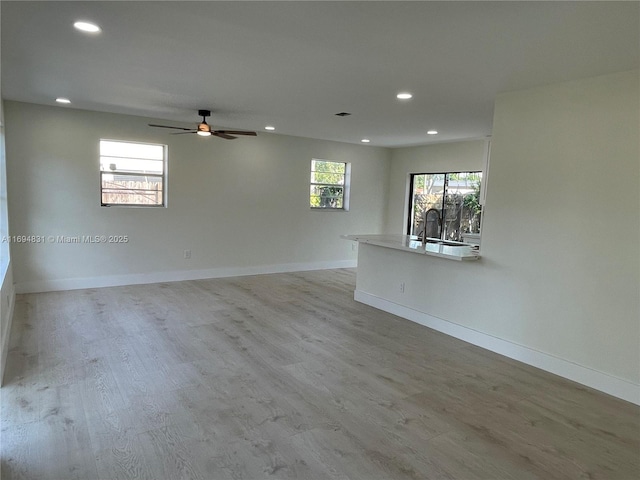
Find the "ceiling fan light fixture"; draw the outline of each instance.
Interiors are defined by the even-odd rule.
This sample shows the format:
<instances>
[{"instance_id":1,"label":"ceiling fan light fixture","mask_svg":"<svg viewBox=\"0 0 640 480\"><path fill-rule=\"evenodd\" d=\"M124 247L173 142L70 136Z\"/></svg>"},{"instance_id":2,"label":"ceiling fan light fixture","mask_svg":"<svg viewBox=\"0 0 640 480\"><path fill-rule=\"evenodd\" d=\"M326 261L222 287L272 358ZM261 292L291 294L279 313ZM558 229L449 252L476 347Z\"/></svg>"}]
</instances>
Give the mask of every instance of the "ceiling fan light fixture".
<instances>
[{"instance_id":1,"label":"ceiling fan light fixture","mask_svg":"<svg viewBox=\"0 0 640 480\"><path fill-rule=\"evenodd\" d=\"M204 110L202 109L198 111L199 115L203 117L202 122L198 125L197 130L197 135L204 136L210 136L212 135L210 126L206 123L206 118L212 114L209 110Z\"/></svg>"},{"instance_id":2,"label":"ceiling fan light fixture","mask_svg":"<svg viewBox=\"0 0 640 480\"><path fill-rule=\"evenodd\" d=\"M200 123L197 128L197 132L198 134L207 136L211 134L211 129L209 125L203 120L204 121Z\"/></svg>"}]
</instances>

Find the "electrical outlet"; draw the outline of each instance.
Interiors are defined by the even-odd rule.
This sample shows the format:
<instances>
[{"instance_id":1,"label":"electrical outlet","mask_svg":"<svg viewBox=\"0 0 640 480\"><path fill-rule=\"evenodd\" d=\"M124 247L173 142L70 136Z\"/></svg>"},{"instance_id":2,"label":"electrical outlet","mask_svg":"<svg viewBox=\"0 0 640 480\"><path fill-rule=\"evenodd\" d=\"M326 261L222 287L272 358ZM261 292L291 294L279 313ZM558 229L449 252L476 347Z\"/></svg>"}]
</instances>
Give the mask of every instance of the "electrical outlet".
<instances>
[{"instance_id":1,"label":"electrical outlet","mask_svg":"<svg viewBox=\"0 0 640 480\"><path fill-rule=\"evenodd\" d=\"M191 250L184 250L184 259L191 259Z\"/></svg>"},{"instance_id":2,"label":"electrical outlet","mask_svg":"<svg viewBox=\"0 0 640 480\"><path fill-rule=\"evenodd\" d=\"M405 291L405 282L401 282L399 288L401 293L404 293Z\"/></svg>"}]
</instances>

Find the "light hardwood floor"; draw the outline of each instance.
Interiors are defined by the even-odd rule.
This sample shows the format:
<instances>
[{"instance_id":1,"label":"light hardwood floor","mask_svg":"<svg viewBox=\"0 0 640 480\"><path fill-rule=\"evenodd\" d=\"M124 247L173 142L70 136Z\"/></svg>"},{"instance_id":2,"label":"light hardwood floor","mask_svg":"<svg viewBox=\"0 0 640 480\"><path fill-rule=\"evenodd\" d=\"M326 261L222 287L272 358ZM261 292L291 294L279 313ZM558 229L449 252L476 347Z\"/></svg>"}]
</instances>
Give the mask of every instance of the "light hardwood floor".
<instances>
[{"instance_id":1,"label":"light hardwood floor","mask_svg":"<svg viewBox=\"0 0 640 480\"><path fill-rule=\"evenodd\" d=\"M0 456L2 479L155 479L420 479L640 479L640 408L353 301L354 270L335 270L23 295L18 297L4 387L0 390L2 423Z\"/></svg>"}]
</instances>

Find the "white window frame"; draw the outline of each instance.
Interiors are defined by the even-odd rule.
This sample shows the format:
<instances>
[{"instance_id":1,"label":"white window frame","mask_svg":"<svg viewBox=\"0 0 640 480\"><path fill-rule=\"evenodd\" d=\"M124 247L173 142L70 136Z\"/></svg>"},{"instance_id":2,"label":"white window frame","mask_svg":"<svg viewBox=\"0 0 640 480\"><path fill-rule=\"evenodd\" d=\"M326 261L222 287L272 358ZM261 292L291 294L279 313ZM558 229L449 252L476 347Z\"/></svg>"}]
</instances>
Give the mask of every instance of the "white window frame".
<instances>
[{"instance_id":1,"label":"white window frame","mask_svg":"<svg viewBox=\"0 0 640 480\"><path fill-rule=\"evenodd\" d=\"M312 179L314 171L314 162L324 162L344 165L344 183L315 183L310 180L310 187L319 186L337 186L342 187L342 207L318 207L312 206L310 202L310 209L317 211L348 211L349 209L350 188L351 174L351 163L347 162L342 162L323 159L313 158L311 162L310 170ZM309 201L310 201L311 193L309 196Z\"/></svg>"},{"instance_id":2,"label":"white window frame","mask_svg":"<svg viewBox=\"0 0 640 480\"><path fill-rule=\"evenodd\" d=\"M167 145L148 142L100 138L100 141L145 145L162 147L163 151L163 157L162 161L163 165L162 174L121 172L115 171L118 175L147 176L161 179L162 189L162 200L160 204L124 203L102 203L103 193L103 175L112 173L103 171L100 167L101 161L103 156L100 147L100 142L98 145L99 188L100 203L102 207L115 207L138 208L166 208L167 204L167 183L168 155L168 149Z\"/></svg>"}]
</instances>

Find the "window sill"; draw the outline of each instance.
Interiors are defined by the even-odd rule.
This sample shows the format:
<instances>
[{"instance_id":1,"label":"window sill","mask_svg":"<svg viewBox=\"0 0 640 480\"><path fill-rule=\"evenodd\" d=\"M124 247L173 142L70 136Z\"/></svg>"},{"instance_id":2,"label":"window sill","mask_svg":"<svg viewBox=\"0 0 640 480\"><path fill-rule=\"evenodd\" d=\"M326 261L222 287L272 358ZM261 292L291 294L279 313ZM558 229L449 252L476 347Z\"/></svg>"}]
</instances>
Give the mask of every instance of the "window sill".
<instances>
[{"instance_id":1,"label":"window sill","mask_svg":"<svg viewBox=\"0 0 640 480\"><path fill-rule=\"evenodd\" d=\"M347 212L350 210L343 208L332 208L314 207L310 207L310 210L315 211L323 211L342 212Z\"/></svg>"},{"instance_id":2,"label":"window sill","mask_svg":"<svg viewBox=\"0 0 640 480\"><path fill-rule=\"evenodd\" d=\"M134 208L151 209L166 208L166 205L137 205L115 204L102 204L99 206L103 207L112 208Z\"/></svg>"}]
</instances>

